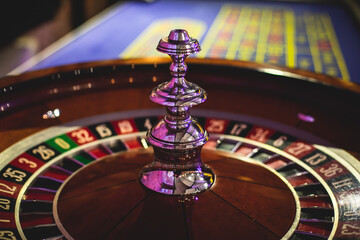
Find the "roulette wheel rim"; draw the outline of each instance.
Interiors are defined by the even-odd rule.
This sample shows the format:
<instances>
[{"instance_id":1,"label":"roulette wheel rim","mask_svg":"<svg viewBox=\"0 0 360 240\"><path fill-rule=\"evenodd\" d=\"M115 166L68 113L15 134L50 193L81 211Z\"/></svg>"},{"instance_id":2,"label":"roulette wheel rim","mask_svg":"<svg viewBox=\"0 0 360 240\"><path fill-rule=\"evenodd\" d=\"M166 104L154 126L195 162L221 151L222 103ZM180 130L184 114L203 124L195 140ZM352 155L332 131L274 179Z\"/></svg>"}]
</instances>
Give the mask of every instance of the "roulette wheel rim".
<instances>
[{"instance_id":1,"label":"roulette wheel rim","mask_svg":"<svg viewBox=\"0 0 360 240\"><path fill-rule=\"evenodd\" d=\"M97 63L93 63L80 65L63 67L63 70L56 69L46 70L33 73L30 73L20 76L16 79L20 84L24 81L26 82L27 78L33 78L33 76L44 76L48 75L50 76L54 76L54 74L48 74L51 72L56 74L65 70L70 70L75 72L79 69L87 68L89 66L93 66L90 68L96 69L95 65L96 66L113 66L117 64L122 65L122 64L127 65L130 69L134 67L134 62L142 64L154 61L155 60L129 60L125 61L121 60L116 60L114 61ZM198 60L192 59L194 60L188 61L192 64L197 64L205 66L205 64L210 64L207 66L224 65L233 65L244 66L242 62L233 62L214 60L207 60L202 63L199 63ZM24 152L30 147L23 143L27 140L23 140L9 149L4 151L1 156L11 155L11 148L21 145L24 145L24 149L20 152ZM320 79L326 78L325 84L336 83L335 85L338 86L343 85L334 79L324 77L320 75ZM313 84L311 78L318 75L314 74L305 74L305 77L298 81L307 81L311 80L310 83L305 84ZM268 67L263 65L256 65L257 71L264 72L269 72ZM7 114L11 115L12 112L21 111L21 105L19 110L13 110L9 108L6 109L9 113L2 111L3 116ZM295 70L293 71L289 71L288 74L289 76L293 76L299 72ZM130 116L134 117L138 114L143 115L145 114L138 111L135 111L135 114ZM334 207L335 215L334 213L335 219L338 214L336 205ZM93 116L93 121L100 121L98 116ZM34 142L34 137L30 136L27 141ZM9 78L4 81L5 83L14 80L14 78ZM0 168L4 168L8 163L8 161L4 161L2 167ZM280 71L281 68L274 68L273 73L277 72L274 70ZM253 64L245 64L245 69L247 68ZM22 190L24 193L27 187L25 184ZM336 201L334 196L332 196L333 200L332 202L336 204ZM11 86L7 86L2 89L10 89ZM75 126L76 124L69 122L70 126ZM334 229L331 234L331 238L335 234ZM49 139L48 133L44 135L48 135L43 140ZM18 198L16 202L20 202L22 198ZM10 158L14 158L16 156L12 154ZM164 60L159 61L168 63L168 61ZM128 116L130 113L123 113ZM219 114L218 110L215 115ZM29 180L28 185L32 182ZM147 64L153 66L155 64ZM238 119L242 117L237 116ZM51 130L56 132L58 130ZM20 225L17 226L21 229ZM88 118L90 116L84 116ZM348 169L352 169L349 166ZM357 91L357 88L354 89ZM19 225L20 221L18 220ZM16 204L19 205L20 203ZM358 172L355 173L358 174ZM360 178L356 177L358 179Z\"/></svg>"}]
</instances>

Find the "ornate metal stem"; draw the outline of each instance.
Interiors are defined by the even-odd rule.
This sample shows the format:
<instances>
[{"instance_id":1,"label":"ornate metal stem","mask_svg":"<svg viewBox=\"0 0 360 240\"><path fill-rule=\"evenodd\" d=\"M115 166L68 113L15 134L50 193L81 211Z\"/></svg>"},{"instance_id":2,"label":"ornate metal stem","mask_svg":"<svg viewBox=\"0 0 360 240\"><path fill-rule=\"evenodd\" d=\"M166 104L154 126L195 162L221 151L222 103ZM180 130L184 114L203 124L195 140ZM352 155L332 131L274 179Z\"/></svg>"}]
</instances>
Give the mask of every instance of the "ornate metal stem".
<instances>
[{"instance_id":1,"label":"ornate metal stem","mask_svg":"<svg viewBox=\"0 0 360 240\"><path fill-rule=\"evenodd\" d=\"M147 134L148 142L153 145L155 157L153 163L145 166L141 174L141 181L144 186L154 191L172 195L191 194L206 190L211 187L214 180L214 176L210 168L201 162L201 149L208 139L208 134L202 128L197 121L190 116L190 110L192 106L199 104L205 101L207 97L206 92L197 85L187 81L185 77L187 70L187 66L185 60L187 56L200 51L200 47L197 40L190 38L185 30L176 29L170 32L169 36L160 40L157 50L169 54L173 61L170 67L171 80L160 85L154 88L150 95L151 101L166 106L166 116L155 125Z\"/></svg>"}]
</instances>

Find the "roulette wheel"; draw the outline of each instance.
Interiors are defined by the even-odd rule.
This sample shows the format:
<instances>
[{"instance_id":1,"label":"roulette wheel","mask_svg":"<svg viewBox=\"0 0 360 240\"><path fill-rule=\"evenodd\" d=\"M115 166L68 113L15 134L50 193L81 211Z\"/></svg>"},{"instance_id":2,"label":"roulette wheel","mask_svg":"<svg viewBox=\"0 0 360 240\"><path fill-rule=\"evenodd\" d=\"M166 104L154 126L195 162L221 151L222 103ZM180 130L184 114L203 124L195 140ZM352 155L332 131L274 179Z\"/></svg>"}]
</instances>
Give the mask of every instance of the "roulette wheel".
<instances>
[{"instance_id":1,"label":"roulette wheel","mask_svg":"<svg viewBox=\"0 0 360 240\"><path fill-rule=\"evenodd\" d=\"M237 61L190 59L188 77L198 86L183 79L188 67L184 64L185 56L200 50L196 40L189 38L185 31L175 30L168 37L161 40L157 49L172 56L173 62L170 66L171 81L168 69L169 61L164 59L115 60L71 65L32 72L1 80L0 133L0 239L143 239L148 238L171 239L360 239L360 190L359 117L360 87L325 76L303 71ZM156 103L166 106L166 112L160 109ZM155 103L148 100L148 93L155 87L149 96ZM200 103L191 113L189 108ZM205 87L206 94L198 85Z\"/></svg>"}]
</instances>

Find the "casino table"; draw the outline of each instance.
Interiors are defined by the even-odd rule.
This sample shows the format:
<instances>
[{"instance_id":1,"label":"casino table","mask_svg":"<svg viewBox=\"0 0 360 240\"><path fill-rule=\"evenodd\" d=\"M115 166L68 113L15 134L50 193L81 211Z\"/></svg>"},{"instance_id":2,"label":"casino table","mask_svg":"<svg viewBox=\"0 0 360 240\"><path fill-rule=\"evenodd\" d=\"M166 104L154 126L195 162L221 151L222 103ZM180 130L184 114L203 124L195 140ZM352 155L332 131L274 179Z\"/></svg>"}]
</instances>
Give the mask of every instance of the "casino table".
<instances>
[{"instance_id":1,"label":"casino table","mask_svg":"<svg viewBox=\"0 0 360 240\"><path fill-rule=\"evenodd\" d=\"M140 35L147 41L136 40L127 47L121 47L122 59L103 60L104 55L87 55L82 60L81 46L96 27L92 27L60 47L27 69L34 70L15 76L9 76L0 80L0 239L143 239L147 238L172 239L331 239L359 240L360 232L360 145L358 139L360 128L359 122L360 88L357 84L324 74L272 64L230 59L194 57L187 59L188 68L186 79L204 88L208 95L205 102L193 107L191 114L200 126L210 134L201 154L202 161L213 170L212 185L208 190L176 196L174 186L164 181L160 192L145 188L140 174L154 161L154 148L147 139L146 134L167 112L148 98L151 89L171 79L169 71L170 59L157 57L135 58L125 57L149 40L147 32ZM160 6L158 1L147 5L135 3L115 6L97 27L117 16L116 11ZM206 56L207 41L201 39L201 29L198 29L200 44ZM106 43L116 39L103 36L103 48L114 47ZM167 28L161 37L168 36ZM211 5L223 6L212 1Z\"/></svg>"},{"instance_id":2,"label":"casino table","mask_svg":"<svg viewBox=\"0 0 360 240\"><path fill-rule=\"evenodd\" d=\"M159 56L154 49L159 38L163 37L163 33L178 28L188 29L191 35L197 38L203 46L203 51L196 57L201 58L218 58L232 60L254 61L260 63L267 63L312 71L325 74L360 84L360 73L357 56L360 52L360 40L359 23L355 21L347 6L333 3L257 1L245 2L230 1L226 2L210 1L156 1L151 3L137 2L126 2L115 5L88 22L81 28L69 34L36 56L12 71L13 74L21 72L74 63L121 58L126 59L153 56Z\"/></svg>"}]
</instances>

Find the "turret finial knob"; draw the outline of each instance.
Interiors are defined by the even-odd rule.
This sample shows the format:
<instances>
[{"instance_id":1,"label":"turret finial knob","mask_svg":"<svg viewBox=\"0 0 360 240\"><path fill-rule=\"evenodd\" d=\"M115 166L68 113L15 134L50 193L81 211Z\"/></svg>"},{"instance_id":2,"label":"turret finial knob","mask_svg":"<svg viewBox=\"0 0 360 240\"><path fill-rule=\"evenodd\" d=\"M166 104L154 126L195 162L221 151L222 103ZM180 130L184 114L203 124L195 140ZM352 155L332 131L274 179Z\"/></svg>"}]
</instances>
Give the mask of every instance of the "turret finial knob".
<instances>
[{"instance_id":1,"label":"turret finial knob","mask_svg":"<svg viewBox=\"0 0 360 240\"><path fill-rule=\"evenodd\" d=\"M169 55L185 55L187 56L191 54L199 52L201 49L199 44L197 40L190 37L187 31L185 30L179 29L175 29L170 32L169 36L160 40L157 49L160 52L165 53Z\"/></svg>"}]
</instances>

